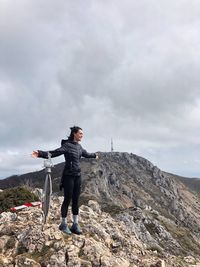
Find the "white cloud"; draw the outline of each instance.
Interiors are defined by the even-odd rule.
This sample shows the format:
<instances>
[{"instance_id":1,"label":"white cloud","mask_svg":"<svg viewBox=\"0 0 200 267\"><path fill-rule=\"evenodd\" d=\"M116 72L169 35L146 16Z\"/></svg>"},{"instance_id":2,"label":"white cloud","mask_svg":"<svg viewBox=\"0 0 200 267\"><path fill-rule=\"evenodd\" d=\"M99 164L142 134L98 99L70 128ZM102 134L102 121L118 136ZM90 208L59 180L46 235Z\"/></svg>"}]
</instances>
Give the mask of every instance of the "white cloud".
<instances>
[{"instance_id":1,"label":"white cloud","mask_svg":"<svg viewBox=\"0 0 200 267\"><path fill-rule=\"evenodd\" d=\"M150 0L134 1L85 1L51 1L19 0L15 1L8 0L0 2L0 102L1 178L8 174L24 172L37 165L36 161L19 155L28 154L34 149L51 149L59 146L60 139L67 136L71 125L77 124L83 127L85 134L83 145L89 150L95 151L100 150L105 151L110 149L110 138L114 137L114 143L117 150L137 153L151 160L158 166L169 171L191 176L200 176L196 161L199 157L199 117L200 109L199 46L200 4L196 1L182 1L176 0L172 2ZM20 154L11 155L6 151L13 151Z\"/></svg>"}]
</instances>

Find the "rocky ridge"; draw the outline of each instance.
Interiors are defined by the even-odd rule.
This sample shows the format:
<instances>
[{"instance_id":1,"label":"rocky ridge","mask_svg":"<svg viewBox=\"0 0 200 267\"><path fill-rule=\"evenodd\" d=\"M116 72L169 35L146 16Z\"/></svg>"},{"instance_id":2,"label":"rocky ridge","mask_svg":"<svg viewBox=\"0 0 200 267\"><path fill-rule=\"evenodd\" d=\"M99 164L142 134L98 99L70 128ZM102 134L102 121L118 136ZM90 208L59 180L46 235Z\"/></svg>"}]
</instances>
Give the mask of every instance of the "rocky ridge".
<instances>
[{"instance_id":1,"label":"rocky ridge","mask_svg":"<svg viewBox=\"0 0 200 267\"><path fill-rule=\"evenodd\" d=\"M102 155L98 162L93 161L90 166L90 172L85 172L83 177L86 177L83 182L83 191L82 198L88 199L89 198L98 201L101 205L103 210L116 217L117 215L121 218L125 216L127 221L128 216L132 217L136 210L142 210L142 214L145 214L145 219L141 217L139 221L143 222L144 227L149 229L151 236L158 245L169 252L178 255L199 255L200 247L200 202L199 195L194 193L182 183L173 175L162 171L147 160L134 154L122 153L108 153ZM162 236L158 235L163 228L167 233Z\"/></svg>"},{"instance_id":2,"label":"rocky ridge","mask_svg":"<svg viewBox=\"0 0 200 267\"><path fill-rule=\"evenodd\" d=\"M151 237L146 228L142 229L140 225L141 221L147 219L142 210L138 209L132 211L132 215L126 216L123 213L115 218L111 217L108 213L102 212L100 205L96 201L90 200L87 205L82 205L80 209L80 224L83 230L83 235L78 236L74 235L69 236L59 231L58 226L60 219L60 205L62 201L62 197L54 197L52 204L48 222L43 229L42 222L43 217L41 209L35 208L28 208L17 213L4 212L0 216L0 231L1 235L0 242L0 266L3 267L46 267L54 266L65 267L127 267L141 267L190 266L200 266L200 258L190 256L184 257L173 256L167 253L152 243L152 247L148 247L147 243L142 242L143 239L148 239ZM166 238L171 239L164 230L160 228L160 232ZM144 235L142 239L140 235Z\"/></svg>"},{"instance_id":3,"label":"rocky ridge","mask_svg":"<svg viewBox=\"0 0 200 267\"><path fill-rule=\"evenodd\" d=\"M67 266L77 266L70 263L72 258L76 258L78 266L148 266L160 266L154 264L165 264L160 260L164 260L166 266L178 266L183 267L198 266L200 254L200 201L199 196L180 181L175 175L164 172L147 160L134 154L113 152L115 153L99 153L100 157L98 161L85 158L82 162L83 180L81 200L81 224L85 235L68 237L64 236L57 230L59 222L60 210L59 205L61 198L55 196L59 194L55 189L60 180L60 174L54 169L52 176L54 187L54 200L52 208L53 212L44 232L40 231L42 216L41 211L36 210L35 216L31 215L32 211L20 212L16 215L1 215L1 226L0 230L1 238L0 252L2 252L2 257L7 259L5 246L11 246L13 239L16 249L11 252L12 258L10 266L18 266L15 259L26 256L42 266L63 266L52 263L46 262L43 256L54 250L54 257L57 253L52 245L48 245L49 240L54 245L49 233L50 229L61 237L63 247L58 251L65 251L63 260ZM31 233L31 229L35 229L37 224L35 235L42 236L41 247L32 251L21 242ZM19 227L27 230L22 240L13 231L9 232L9 227L14 228L24 221L24 225ZM41 180L41 173L34 173L33 181L29 175L23 177L23 182L28 179L33 185ZM89 247L90 257L85 256L86 247ZM119 240L113 235L113 231L123 238ZM69 257L75 249L77 255ZM106 263L103 255L107 255L108 263ZM9 218L5 224L4 216ZM9 184L12 185L12 179L9 179ZM30 217L32 221L26 219ZM13 235L14 239L9 238Z\"/></svg>"}]
</instances>

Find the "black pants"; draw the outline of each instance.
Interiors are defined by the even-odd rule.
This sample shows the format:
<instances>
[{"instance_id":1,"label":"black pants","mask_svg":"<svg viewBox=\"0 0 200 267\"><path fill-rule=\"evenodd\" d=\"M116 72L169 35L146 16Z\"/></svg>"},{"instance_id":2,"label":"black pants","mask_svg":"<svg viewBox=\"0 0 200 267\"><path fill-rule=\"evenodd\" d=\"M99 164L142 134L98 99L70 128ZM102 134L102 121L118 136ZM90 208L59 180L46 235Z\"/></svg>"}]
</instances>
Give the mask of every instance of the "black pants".
<instances>
[{"instance_id":1,"label":"black pants","mask_svg":"<svg viewBox=\"0 0 200 267\"><path fill-rule=\"evenodd\" d=\"M61 214L62 218L68 217L67 216L68 210L69 205L72 199L72 211L73 215L78 215L79 209L79 198L81 190L81 176L73 176L69 175L63 177L64 196L64 200L61 207Z\"/></svg>"}]
</instances>

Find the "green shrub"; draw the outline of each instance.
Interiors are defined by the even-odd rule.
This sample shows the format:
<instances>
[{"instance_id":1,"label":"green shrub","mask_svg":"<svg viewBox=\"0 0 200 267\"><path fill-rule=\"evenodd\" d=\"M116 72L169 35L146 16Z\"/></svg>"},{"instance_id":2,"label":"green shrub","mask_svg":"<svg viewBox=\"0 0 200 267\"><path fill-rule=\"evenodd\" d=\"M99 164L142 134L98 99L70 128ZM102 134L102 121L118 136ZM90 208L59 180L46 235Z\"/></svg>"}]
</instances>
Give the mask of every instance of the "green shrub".
<instances>
[{"instance_id":1,"label":"green shrub","mask_svg":"<svg viewBox=\"0 0 200 267\"><path fill-rule=\"evenodd\" d=\"M27 202L31 202L38 201L39 199L36 195L32 193L25 187L21 186L22 187L17 187L9 189L5 189L4 191L0 192L0 212L7 211L11 210L9 209L16 206L22 205Z\"/></svg>"},{"instance_id":2,"label":"green shrub","mask_svg":"<svg viewBox=\"0 0 200 267\"><path fill-rule=\"evenodd\" d=\"M193 252L195 254L200 255L200 243L197 242L192 235L190 229L172 224L163 221L162 223L163 225L167 230L167 231L171 233L172 237L178 241L181 246L181 250L178 252L180 256L180 252L182 251L183 256L184 255L188 255L189 251L190 252L192 256Z\"/></svg>"}]
</instances>

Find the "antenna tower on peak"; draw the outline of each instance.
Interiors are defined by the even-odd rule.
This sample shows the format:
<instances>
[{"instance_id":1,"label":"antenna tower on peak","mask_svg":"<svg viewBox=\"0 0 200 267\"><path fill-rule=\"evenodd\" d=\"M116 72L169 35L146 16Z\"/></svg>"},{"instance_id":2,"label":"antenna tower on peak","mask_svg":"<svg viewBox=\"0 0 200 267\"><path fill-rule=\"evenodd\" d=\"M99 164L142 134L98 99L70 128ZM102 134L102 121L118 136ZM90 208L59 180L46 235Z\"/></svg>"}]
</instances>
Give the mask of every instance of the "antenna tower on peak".
<instances>
[{"instance_id":1,"label":"antenna tower on peak","mask_svg":"<svg viewBox=\"0 0 200 267\"><path fill-rule=\"evenodd\" d=\"M111 137L111 152L114 152L113 143L113 139Z\"/></svg>"}]
</instances>

